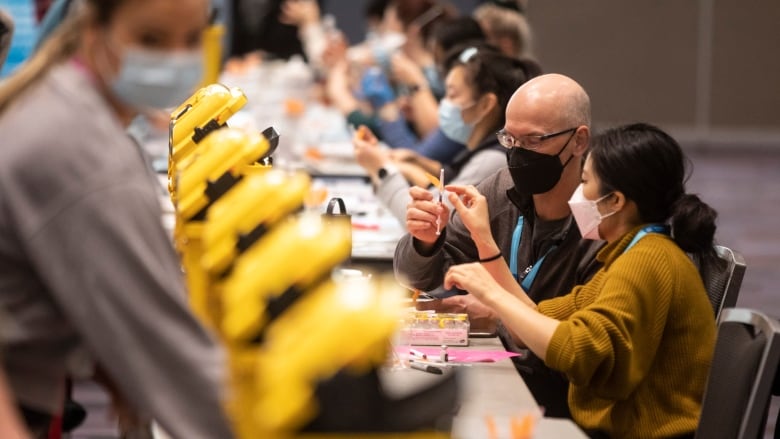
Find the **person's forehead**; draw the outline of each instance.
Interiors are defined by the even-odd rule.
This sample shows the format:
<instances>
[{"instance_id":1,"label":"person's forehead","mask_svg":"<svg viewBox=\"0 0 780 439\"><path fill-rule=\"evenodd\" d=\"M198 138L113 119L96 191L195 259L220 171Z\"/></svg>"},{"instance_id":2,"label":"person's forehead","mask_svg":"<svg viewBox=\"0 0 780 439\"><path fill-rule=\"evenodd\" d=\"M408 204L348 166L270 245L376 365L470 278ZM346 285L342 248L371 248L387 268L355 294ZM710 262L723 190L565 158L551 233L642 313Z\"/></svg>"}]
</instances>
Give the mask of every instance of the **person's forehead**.
<instances>
[{"instance_id":1,"label":"person's forehead","mask_svg":"<svg viewBox=\"0 0 780 439\"><path fill-rule=\"evenodd\" d=\"M148 26L174 30L203 27L208 19L208 8L209 2L205 0L147 0L140 2L126 2L118 10L112 22L126 24L139 22Z\"/></svg>"},{"instance_id":2,"label":"person's forehead","mask_svg":"<svg viewBox=\"0 0 780 439\"><path fill-rule=\"evenodd\" d=\"M505 129L511 134L516 136L533 135L540 135L563 129L558 127L560 119L560 108L538 99L523 99L523 96L515 96L507 108Z\"/></svg>"},{"instance_id":3,"label":"person's forehead","mask_svg":"<svg viewBox=\"0 0 780 439\"><path fill-rule=\"evenodd\" d=\"M589 155L585 160L583 164L583 174L591 175L592 163Z\"/></svg>"},{"instance_id":4,"label":"person's forehead","mask_svg":"<svg viewBox=\"0 0 780 439\"><path fill-rule=\"evenodd\" d=\"M457 65L451 69L447 75L446 80L446 85L458 86L462 87L465 83L465 72L463 66Z\"/></svg>"},{"instance_id":5,"label":"person's forehead","mask_svg":"<svg viewBox=\"0 0 780 439\"><path fill-rule=\"evenodd\" d=\"M533 111L529 108L523 108L516 111L507 111L505 129L511 134L515 136L527 136L548 134L554 131L558 130L557 125L558 117L555 113Z\"/></svg>"}]
</instances>

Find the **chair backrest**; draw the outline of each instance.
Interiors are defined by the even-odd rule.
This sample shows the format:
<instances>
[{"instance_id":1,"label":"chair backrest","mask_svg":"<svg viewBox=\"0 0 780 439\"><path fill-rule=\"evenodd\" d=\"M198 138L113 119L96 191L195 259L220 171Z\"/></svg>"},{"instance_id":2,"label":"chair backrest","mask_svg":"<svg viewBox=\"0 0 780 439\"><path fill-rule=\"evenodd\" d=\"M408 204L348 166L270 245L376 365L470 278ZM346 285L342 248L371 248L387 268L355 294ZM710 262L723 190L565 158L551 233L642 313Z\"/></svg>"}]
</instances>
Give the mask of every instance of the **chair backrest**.
<instances>
[{"instance_id":1,"label":"chair backrest","mask_svg":"<svg viewBox=\"0 0 780 439\"><path fill-rule=\"evenodd\" d=\"M705 267L701 267L701 274L705 287L713 308L716 320L720 317L721 311L725 308L731 308L735 306L738 298L739 292L746 268L746 265L743 257L740 253L723 246L716 245L715 250L722 263L715 266Z\"/></svg>"},{"instance_id":2,"label":"chair backrest","mask_svg":"<svg viewBox=\"0 0 780 439\"><path fill-rule=\"evenodd\" d=\"M739 308L730 308L723 311L719 324L716 346L709 376L704 395L700 420L695 438L759 439L763 434L772 386L780 358L780 322L757 311Z\"/></svg>"}]
</instances>

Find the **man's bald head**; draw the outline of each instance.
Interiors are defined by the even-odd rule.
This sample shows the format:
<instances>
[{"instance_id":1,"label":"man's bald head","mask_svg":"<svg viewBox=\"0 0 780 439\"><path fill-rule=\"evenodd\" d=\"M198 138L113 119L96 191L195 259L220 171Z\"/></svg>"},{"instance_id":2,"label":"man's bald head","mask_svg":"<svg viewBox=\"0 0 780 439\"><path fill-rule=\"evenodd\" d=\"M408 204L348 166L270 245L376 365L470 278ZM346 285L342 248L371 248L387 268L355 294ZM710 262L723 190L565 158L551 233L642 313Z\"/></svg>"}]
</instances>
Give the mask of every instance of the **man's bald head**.
<instances>
[{"instance_id":1,"label":"man's bald head","mask_svg":"<svg viewBox=\"0 0 780 439\"><path fill-rule=\"evenodd\" d=\"M590 100L584 89L574 80L564 75L558 74L546 74L531 79L518 88L511 98L507 106L507 120L515 120L519 117L525 117L530 114L546 119L545 125L549 125L550 129L564 129L565 127L590 126L591 121Z\"/></svg>"}]
</instances>

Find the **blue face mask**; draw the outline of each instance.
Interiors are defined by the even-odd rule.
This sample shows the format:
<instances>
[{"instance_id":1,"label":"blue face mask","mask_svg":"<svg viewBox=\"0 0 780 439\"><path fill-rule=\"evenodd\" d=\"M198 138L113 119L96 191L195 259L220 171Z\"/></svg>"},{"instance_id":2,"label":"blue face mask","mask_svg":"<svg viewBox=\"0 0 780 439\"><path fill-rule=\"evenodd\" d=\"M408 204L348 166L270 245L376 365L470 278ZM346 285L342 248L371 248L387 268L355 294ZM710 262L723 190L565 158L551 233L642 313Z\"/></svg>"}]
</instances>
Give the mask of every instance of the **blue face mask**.
<instances>
[{"instance_id":1,"label":"blue face mask","mask_svg":"<svg viewBox=\"0 0 780 439\"><path fill-rule=\"evenodd\" d=\"M462 109L454 104L447 98L440 100L439 111L439 127L447 138L454 141L465 145L470 137L474 129L474 124L468 124L463 121L462 114Z\"/></svg>"},{"instance_id":2,"label":"blue face mask","mask_svg":"<svg viewBox=\"0 0 780 439\"><path fill-rule=\"evenodd\" d=\"M201 51L179 52L174 53L162 51L159 52L134 48L129 48L124 51L118 76L110 83L113 93L124 103L136 109L151 108L163 109L177 106L190 96L203 77L203 60Z\"/></svg>"}]
</instances>

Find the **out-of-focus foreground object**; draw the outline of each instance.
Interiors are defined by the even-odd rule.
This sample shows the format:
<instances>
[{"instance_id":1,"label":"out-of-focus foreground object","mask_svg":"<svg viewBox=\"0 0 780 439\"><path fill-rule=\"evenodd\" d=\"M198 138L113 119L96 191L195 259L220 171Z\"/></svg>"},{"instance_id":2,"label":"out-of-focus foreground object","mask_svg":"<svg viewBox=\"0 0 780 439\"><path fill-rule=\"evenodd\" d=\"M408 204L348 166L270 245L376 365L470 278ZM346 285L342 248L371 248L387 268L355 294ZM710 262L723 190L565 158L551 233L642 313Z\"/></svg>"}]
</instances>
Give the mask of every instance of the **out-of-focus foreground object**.
<instances>
[{"instance_id":1,"label":"out-of-focus foreground object","mask_svg":"<svg viewBox=\"0 0 780 439\"><path fill-rule=\"evenodd\" d=\"M0 8L0 70L1 70L7 57L13 35L14 26L13 21L9 15Z\"/></svg>"},{"instance_id":2,"label":"out-of-focus foreground object","mask_svg":"<svg viewBox=\"0 0 780 439\"><path fill-rule=\"evenodd\" d=\"M181 256L193 312L220 337L228 351L230 398L226 405L239 438L278 437L308 433L417 433L416 437L446 437L451 424L456 393L454 374L414 396L396 401L384 394L376 372L387 360L390 339L397 329L404 292L392 279L349 278L340 280L332 274L350 257L352 226L343 204L339 215L304 212L304 202L312 188L308 174L275 169L270 165L280 136L272 127L260 133L226 127L229 118L247 102L242 90L215 84L202 88L172 113L170 129L169 182L176 215L174 242Z\"/></svg>"}]
</instances>

